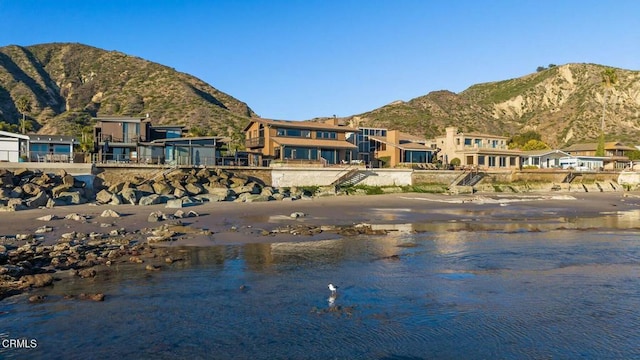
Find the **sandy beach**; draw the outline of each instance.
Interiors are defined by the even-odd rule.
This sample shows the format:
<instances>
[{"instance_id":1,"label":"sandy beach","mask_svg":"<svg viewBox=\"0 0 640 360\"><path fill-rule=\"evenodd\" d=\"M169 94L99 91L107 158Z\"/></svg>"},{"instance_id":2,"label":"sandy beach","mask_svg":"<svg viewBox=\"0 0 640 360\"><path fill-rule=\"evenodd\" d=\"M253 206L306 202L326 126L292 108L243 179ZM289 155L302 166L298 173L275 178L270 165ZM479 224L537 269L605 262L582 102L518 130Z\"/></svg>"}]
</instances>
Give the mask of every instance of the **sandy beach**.
<instances>
[{"instance_id":1,"label":"sandy beach","mask_svg":"<svg viewBox=\"0 0 640 360\"><path fill-rule=\"evenodd\" d=\"M207 203L180 209L185 212L194 211L199 216L182 219L183 224L192 228L208 230L209 235L178 236L171 244L202 246L274 241L273 237L265 237L265 231L269 232L276 228L289 225L321 226L325 225L346 226L357 224L391 224L450 221L472 216L475 221L486 219L522 220L532 218L539 219L561 217L589 217L614 211L627 211L640 209L640 194L627 192L595 193L555 193L492 194L452 195L407 193L363 196L346 196L315 198L311 200L279 201L248 203L225 202ZM150 223L147 219L150 213L159 211L165 214L172 214L178 209L169 209L162 205L143 206L125 205L116 206L86 204L80 205L2 213L0 217L0 236L12 237L18 234L33 234L36 229L46 225L53 230L44 234L44 245L55 243L62 234L74 231L88 234L92 232L105 233L112 229L123 229L131 233L157 226L162 223ZM99 217L107 209L115 210L122 216L117 218ZM87 221L64 219L67 215L76 213L85 216ZM56 219L49 221L36 220L45 215L54 215ZM278 241L296 240L283 235L278 235ZM293 212L305 214L296 218L290 217Z\"/></svg>"}]
</instances>

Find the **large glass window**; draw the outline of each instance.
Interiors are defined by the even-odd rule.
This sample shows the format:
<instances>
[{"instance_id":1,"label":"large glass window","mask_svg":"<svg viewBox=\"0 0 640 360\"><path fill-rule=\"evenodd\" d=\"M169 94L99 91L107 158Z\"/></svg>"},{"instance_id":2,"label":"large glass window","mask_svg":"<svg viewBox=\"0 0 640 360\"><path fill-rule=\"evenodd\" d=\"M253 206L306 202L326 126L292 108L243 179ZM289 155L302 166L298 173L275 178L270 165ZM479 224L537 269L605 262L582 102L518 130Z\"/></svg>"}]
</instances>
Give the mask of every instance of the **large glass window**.
<instances>
[{"instance_id":1,"label":"large glass window","mask_svg":"<svg viewBox=\"0 0 640 360\"><path fill-rule=\"evenodd\" d=\"M313 148L293 147L286 147L284 150L284 157L290 159L297 159L314 160L318 160L317 153L317 149Z\"/></svg>"},{"instance_id":2,"label":"large glass window","mask_svg":"<svg viewBox=\"0 0 640 360\"><path fill-rule=\"evenodd\" d=\"M506 157L499 157L499 166L502 167L506 167Z\"/></svg>"},{"instance_id":3,"label":"large glass window","mask_svg":"<svg viewBox=\"0 0 640 360\"><path fill-rule=\"evenodd\" d=\"M430 156L430 152L424 151L416 151L408 150L403 153L405 154L404 155L403 162L412 163L427 163L431 161Z\"/></svg>"},{"instance_id":4,"label":"large glass window","mask_svg":"<svg viewBox=\"0 0 640 360\"><path fill-rule=\"evenodd\" d=\"M336 139L337 137L337 133L332 131L317 131L316 134L316 138L321 139Z\"/></svg>"},{"instance_id":5,"label":"large glass window","mask_svg":"<svg viewBox=\"0 0 640 360\"><path fill-rule=\"evenodd\" d=\"M489 156L488 159L488 165L491 167L495 167L496 165L496 157L494 156Z\"/></svg>"},{"instance_id":6,"label":"large glass window","mask_svg":"<svg viewBox=\"0 0 640 360\"><path fill-rule=\"evenodd\" d=\"M310 130L292 129L282 128L278 128L276 131L277 136L297 137L301 137L310 138L311 134Z\"/></svg>"}]
</instances>

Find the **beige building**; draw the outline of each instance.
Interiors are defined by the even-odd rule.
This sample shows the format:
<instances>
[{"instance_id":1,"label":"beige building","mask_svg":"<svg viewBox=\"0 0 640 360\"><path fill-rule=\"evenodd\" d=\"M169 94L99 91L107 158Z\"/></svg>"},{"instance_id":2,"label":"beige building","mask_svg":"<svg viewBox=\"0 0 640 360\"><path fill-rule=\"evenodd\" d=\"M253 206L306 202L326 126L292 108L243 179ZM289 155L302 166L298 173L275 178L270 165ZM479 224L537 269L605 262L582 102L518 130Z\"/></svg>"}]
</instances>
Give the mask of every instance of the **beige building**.
<instances>
[{"instance_id":1,"label":"beige building","mask_svg":"<svg viewBox=\"0 0 640 360\"><path fill-rule=\"evenodd\" d=\"M385 136L369 136L369 140L374 143L373 157L383 162L385 167L411 166L417 164L424 164L432 162L435 147L432 147L432 142L420 137L409 134L403 133L397 130L388 130Z\"/></svg>"},{"instance_id":2,"label":"beige building","mask_svg":"<svg viewBox=\"0 0 640 360\"><path fill-rule=\"evenodd\" d=\"M445 136L436 138L436 145L438 149L437 159L444 164L456 163L455 158L459 160L460 166L469 168L486 169L519 169L522 151L508 149L507 145L508 137L487 134L471 133L467 133L459 132L457 127L447 127Z\"/></svg>"}]
</instances>

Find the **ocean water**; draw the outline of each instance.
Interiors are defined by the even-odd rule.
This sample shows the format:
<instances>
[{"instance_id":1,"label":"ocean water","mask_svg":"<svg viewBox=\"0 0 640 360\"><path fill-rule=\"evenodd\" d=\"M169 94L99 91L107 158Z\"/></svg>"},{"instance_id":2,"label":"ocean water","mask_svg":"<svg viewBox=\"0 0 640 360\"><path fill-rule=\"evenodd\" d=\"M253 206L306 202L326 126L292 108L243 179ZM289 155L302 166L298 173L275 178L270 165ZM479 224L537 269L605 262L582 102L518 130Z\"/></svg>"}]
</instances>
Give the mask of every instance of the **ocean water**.
<instances>
[{"instance_id":1,"label":"ocean water","mask_svg":"<svg viewBox=\"0 0 640 360\"><path fill-rule=\"evenodd\" d=\"M118 266L92 280L75 279L57 282L53 289L38 290L49 297L41 304L29 304L25 294L0 301L0 340L17 339L35 340L37 347L19 349L0 347L0 359L64 359L111 358L122 359L574 359L640 359L640 232L621 219L612 227L588 227L566 219L560 222L485 224L416 224L394 225L389 235L295 242L171 249L183 259L157 272L132 271L131 266ZM63 293L105 292L105 302L95 302L63 299ZM611 224L610 215L584 223ZM333 298L326 284L333 283L340 288Z\"/></svg>"}]
</instances>

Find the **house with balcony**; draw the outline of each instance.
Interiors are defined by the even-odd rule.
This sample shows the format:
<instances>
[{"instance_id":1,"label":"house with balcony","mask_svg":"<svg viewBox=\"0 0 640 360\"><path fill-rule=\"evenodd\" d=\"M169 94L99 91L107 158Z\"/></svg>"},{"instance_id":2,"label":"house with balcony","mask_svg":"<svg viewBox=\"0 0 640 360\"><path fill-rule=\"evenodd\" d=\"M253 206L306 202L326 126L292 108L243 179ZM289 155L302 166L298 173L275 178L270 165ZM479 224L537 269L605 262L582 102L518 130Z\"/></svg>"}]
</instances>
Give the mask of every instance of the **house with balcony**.
<instances>
[{"instance_id":1,"label":"house with balcony","mask_svg":"<svg viewBox=\"0 0 640 360\"><path fill-rule=\"evenodd\" d=\"M343 126L337 125L336 119L331 119L325 122L313 121L292 121L261 119L257 118L251 120L244 130L246 139L245 146L249 153L253 163L264 165L275 162L280 162L289 165L316 165L323 166L351 162L356 154L357 146L347 140L347 134L353 133L355 129Z\"/></svg>"},{"instance_id":2,"label":"house with balcony","mask_svg":"<svg viewBox=\"0 0 640 360\"><path fill-rule=\"evenodd\" d=\"M636 148L628 146L620 142L606 142L604 145L604 149L603 168L607 170L620 170L630 166L631 162L628 157L628 153L636 150ZM598 144L596 143L577 143L563 149L563 151L574 157L595 157L596 155Z\"/></svg>"},{"instance_id":3,"label":"house with balcony","mask_svg":"<svg viewBox=\"0 0 640 360\"><path fill-rule=\"evenodd\" d=\"M521 158L522 152L519 150L508 149L507 144L508 138L501 136L477 133L466 133L459 131L457 127L447 127L445 135L435 139L435 144L438 150L437 160L445 165L459 162L461 167L466 168L498 170L496 169L519 169L521 165Z\"/></svg>"},{"instance_id":4,"label":"house with balcony","mask_svg":"<svg viewBox=\"0 0 640 360\"><path fill-rule=\"evenodd\" d=\"M378 161L377 167L413 167L418 165L431 164L436 150L433 142L423 138L395 130L385 130L384 132L370 131L365 135L370 145L368 150L373 153L372 157ZM378 133L385 135L374 135ZM364 129L360 129L364 134Z\"/></svg>"},{"instance_id":5,"label":"house with balcony","mask_svg":"<svg viewBox=\"0 0 640 360\"><path fill-rule=\"evenodd\" d=\"M95 117L96 124L94 126L94 145L98 153L99 162L122 162L135 161L137 158L137 151L138 143L151 141L151 123L149 117Z\"/></svg>"}]
</instances>

